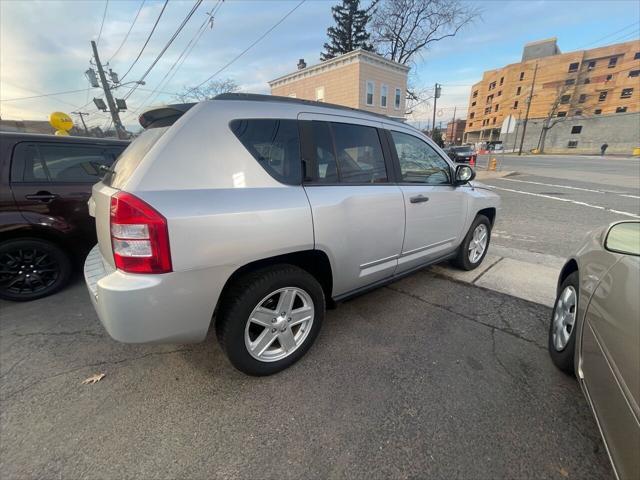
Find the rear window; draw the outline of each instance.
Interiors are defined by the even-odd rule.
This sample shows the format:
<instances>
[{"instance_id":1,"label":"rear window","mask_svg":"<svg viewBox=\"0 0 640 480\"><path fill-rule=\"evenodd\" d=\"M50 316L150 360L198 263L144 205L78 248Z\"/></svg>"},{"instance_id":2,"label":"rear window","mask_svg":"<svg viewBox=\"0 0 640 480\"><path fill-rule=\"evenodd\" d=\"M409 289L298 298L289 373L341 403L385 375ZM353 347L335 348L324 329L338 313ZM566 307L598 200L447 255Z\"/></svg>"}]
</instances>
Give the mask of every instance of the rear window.
<instances>
[{"instance_id":1,"label":"rear window","mask_svg":"<svg viewBox=\"0 0 640 480\"><path fill-rule=\"evenodd\" d=\"M300 145L297 120L263 119L247 119L245 120L235 120L230 123L231 130L244 146L265 170L274 178L280 182L292 185L299 185L301 181L301 168Z\"/></svg>"},{"instance_id":2,"label":"rear window","mask_svg":"<svg viewBox=\"0 0 640 480\"><path fill-rule=\"evenodd\" d=\"M455 147L451 150L457 153L470 153L473 151L468 147Z\"/></svg>"},{"instance_id":3,"label":"rear window","mask_svg":"<svg viewBox=\"0 0 640 480\"><path fill-rule=\"evenodd\" d=\"M134 140L118 158L113 167L105 176L103 180L105 184L114 188L122 188L126 182L131 176L138 166L140 162L161 137L170 127L164 127L150 128L142 132L142 134Z\"/></svg>"}]
</instances>

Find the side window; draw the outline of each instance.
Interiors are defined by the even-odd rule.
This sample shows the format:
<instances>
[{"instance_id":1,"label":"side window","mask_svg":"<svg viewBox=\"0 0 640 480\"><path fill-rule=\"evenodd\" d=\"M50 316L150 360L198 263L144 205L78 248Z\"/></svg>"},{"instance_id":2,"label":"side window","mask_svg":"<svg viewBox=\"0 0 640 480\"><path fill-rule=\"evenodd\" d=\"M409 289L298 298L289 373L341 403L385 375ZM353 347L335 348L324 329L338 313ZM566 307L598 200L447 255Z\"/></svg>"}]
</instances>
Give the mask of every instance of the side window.
<instances>
[{"instance_id":1,"label":"side window","mask_svg":"<svg viewBox=\"0 0 640 480\"><path fill-rule=\"evenodd\" d=\"M391 133L393 141L398 157L402 181L412 183L421 183L433 185L451 184L451 174L449 165L430 145L416 137L408 134L392 131Z\"/></svg>"},{"instance_id":2,"label":"side window","mask_svg":"<svg viewBox=\"0 0 640 480\"><path fill-rule=\"evenodd\" d=\"M365 126L340 123L332 123L332 128L334 135L338 170L341 183L381 183L387 181L387 176L383 153L377 129Z\"/></svg>"},{"instance_id":3,"label":"side window","mask_svg":"<svg viewBox=\"0 0 640 480\"><path fill-rule=\"evenodd\" d=\"M230 123L231 130L244 146L265 170L275 179L286 184L301 184L301 176L300 144L297 120L259 119L235 120Z\"/></svg>"},{"instance_id":4,"label":"side window","mask_svg":"<svg viewBox=\"0 0 640 480\"><path fill-rule=\"evenodd\" d=\"M333 141L329 125L327 122L312 121L311 123L313 143L315 152L315 165L312 172L307 172L313 183L338 183L338 176Z\"/></svg>"},{"instance_id":5,"label":"side window","mask_svg":"<svg viewBox=\"0 0 640 480\"><path fill-rule=\"evenodd\" d=\"M20 182L95 183L99 181L103 173L102 166L110 167L114 160L114 156L100 147L77 145L51 144L39 143L41 144L19 144L16 148L12 170L12 181Z\"/></svg>"}]
</instances>

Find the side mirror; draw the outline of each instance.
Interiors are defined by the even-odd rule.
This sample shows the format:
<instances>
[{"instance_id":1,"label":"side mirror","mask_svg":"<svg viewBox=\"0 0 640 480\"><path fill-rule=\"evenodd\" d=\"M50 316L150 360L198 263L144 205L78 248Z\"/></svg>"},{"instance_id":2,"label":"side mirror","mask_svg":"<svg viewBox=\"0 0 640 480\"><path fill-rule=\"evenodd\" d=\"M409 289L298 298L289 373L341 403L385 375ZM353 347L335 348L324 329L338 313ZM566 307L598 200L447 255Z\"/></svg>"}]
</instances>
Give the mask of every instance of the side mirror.
<instances>
[{"instance_id":1,"label":"side mirror","mask_svg":"<svg viewBox=\"0 0 640 480\"><path fill-rule=\"evenodd\" d=\"M610 227L605 240L605 249L614 252L623 254L640 256L640 222L634 221L630 221L626 222L620 222Z\"/></svg>"},{"instance_id":2,"label":"side mirror","mask_svg":"<svg viewBox=\"0 0 640 480\"><path fill-rule=\"evenodd\" d=\"M475 178L475 172L470 166L466 165L457 165L455 172L455 180L454 185L462 185L467 183Z\"/></svg>"}]
</instances>

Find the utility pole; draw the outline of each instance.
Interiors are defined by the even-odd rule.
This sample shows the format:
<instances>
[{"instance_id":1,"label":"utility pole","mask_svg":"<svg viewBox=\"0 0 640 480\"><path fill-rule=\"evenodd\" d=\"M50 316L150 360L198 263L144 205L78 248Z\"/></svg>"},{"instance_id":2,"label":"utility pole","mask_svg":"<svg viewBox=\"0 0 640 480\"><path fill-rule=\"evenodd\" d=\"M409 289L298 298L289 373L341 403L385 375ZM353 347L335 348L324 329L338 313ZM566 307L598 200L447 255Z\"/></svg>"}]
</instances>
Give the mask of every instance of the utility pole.
<instances>
[{"instance_id":1,"label":"utility pole","mask_svg":"<svg viewBox=\"0 0 640 480\"><path fill-rule=\"evenodd\" d=\"M441 92L441 87L442 86L437 83L435 85L434 99L433 112L433 120L432 125L433 125L431 133L431 138L433 139L434 134L435 130L436 118L436 112L437 100L440 96Z\"/></svg>"},{"instance_id":2,"label":"utility pole","mask_svg":"<svg viewBox=\"0 0 640 480\"><path fill-rule=\"evenodd\" d=\"M537 72L538 66L538 62L535 65L534 73L531 86L530 93L527 103L527 107L524 120L522 134L519 149L518 155L520 156L522 152L524 139L525 138L526 130L527 125L529 116L530 108L533 98L533 94L534 88Z\"/></svg>"},{"instance_id":3,"label":"utility pole","mask_svg":"<svg viewBox=\"0 0 640 480\"><path fill-rule=\"evenodd\" d=\"M453 114L452 125L451 134L453 138L452 145L456 145L457 127L455 122L457 106L454 106L454 110Z\"/></svg>"},{"instance_id":4,"label":"utility pole","mask_svg":"<svg viewBox=\"0 0 640 480\"><path fill-rule=\"evenodd\" d=\"M90 114L86 112L77 111L75 112L71 112L71 113L79 116L84 128L86 134L89 134L89 132L86 124L84 120L84 116L88 116Z\"/></svg>"},{"instance_id":5,"label":"utility pole","mask_svg":"<svg viewBox=\"0 0 640 480\"><path fill-rule=\"evenodd\" d=\"M106 77L103 67L100 61L95 41L91 41L94 57L107 102L118 138L123 139L127 139L127 133L120 119L119 114L108 83Z\"/></svg>"}]
</instances>

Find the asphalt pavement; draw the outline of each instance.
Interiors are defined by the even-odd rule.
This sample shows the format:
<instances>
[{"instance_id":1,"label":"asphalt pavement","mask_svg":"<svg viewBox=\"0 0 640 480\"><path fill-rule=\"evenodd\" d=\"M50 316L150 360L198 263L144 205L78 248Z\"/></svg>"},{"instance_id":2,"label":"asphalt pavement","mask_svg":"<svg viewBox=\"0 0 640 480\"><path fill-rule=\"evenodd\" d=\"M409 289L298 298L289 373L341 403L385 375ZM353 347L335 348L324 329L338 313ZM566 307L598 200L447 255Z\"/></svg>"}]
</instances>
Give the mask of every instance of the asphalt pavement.
<instances>
[{"instance_id":1,"label":"asphalt pavement","mask_svg":"<svg viewBox=\"0 0 640 480\"><path fill-rule=\"evenodd\" d=\"M556 370L545 351L549 308L457 282L424 271L329 310L321 335L309 353L290 369L265 379L244 376L230 366L212 336L199 345L149 346L124 345L112 341L100 326L81 281L53 297L27 303L0 303L0 473L3 478L319 478L602 479L613 476L595 421L575 380ZM107 375L95 385L82 385L82 381L98 372Z\"/></svg>"}]
</instances>

